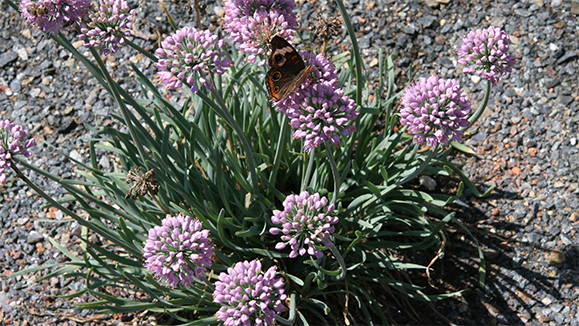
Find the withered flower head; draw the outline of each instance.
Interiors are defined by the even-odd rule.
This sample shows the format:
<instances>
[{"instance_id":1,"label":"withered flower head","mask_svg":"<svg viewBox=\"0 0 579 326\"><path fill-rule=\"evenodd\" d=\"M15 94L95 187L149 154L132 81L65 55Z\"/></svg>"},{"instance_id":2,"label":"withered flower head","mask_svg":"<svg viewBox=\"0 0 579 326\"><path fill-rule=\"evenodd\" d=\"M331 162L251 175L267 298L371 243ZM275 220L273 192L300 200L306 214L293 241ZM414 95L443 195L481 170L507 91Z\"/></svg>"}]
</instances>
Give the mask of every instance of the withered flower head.
<instances>
[{"instance_id":1,"label":"withered flower head","mask_svg":"<svg viewBox=\"0 0 579 326\"><path fill-rule=\"evenodd\" d=\"M327 42L331 37L340 35L342 28L342 22L340 18L336 17L332 17L324 18L321 12L322 11L318 11L317 16L318 16L318 20L317 24L312 27L311 30L315 38L321 39L322 41Z\"/></svg>"},{"instance_id":2,"label":"withered flower head","mask_svg":"<svg viewBox=\"0 0 579 326\"><path fill-rule=\"evenodd\" d=\"M137 166L132 170L128 174L126 180L127 184L134 182L135 183L128 191L125 197L126 199L130 198L135 201L139 196L145 196L147 193L154 197L158 192L157 180L154 175L156 169L151 169L143 175L138 174L142 167Z\"/></svg>"}]
</instances>

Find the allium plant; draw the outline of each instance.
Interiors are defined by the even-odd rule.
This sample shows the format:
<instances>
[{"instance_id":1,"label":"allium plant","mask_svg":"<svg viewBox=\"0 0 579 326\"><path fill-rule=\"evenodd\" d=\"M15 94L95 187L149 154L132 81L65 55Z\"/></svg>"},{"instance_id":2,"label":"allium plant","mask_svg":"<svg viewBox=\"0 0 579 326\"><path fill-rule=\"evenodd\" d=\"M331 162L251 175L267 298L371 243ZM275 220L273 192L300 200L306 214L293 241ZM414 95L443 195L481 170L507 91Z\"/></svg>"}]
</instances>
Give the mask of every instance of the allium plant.
<instances>
[{"instance_id":1,"label":"allium plant","mask_svg":"<svg viewBox=\"0 0 579 326\"><path fill-rule=\"evenodd\" d=\"M136 14L136 9L130 9L126 0L98 0L98 8L92 9L87 20L81 24L79 39L85 41L84 46L88 48L91 47L101 47L101 51L104 55L108 55L112 52L116 52L120 45L124 44L124 37L129 36L131 26Z\"/></svg>"},{"instance_id":2,"label":"allium plant","mask_svg":"<svg viewBox=\"0 0 579 326\"><path fill-rule=\"evenodd\" d=\"M143 250L143 256L146 260L145 267L154 274L157 279L164 280L173 287L190 285L194 283L194 277L200 279L206 276L207 268L211 266L214 249L209 236L209 230L204 229L202 224L199 220L180 214L176 216L167 215L162 221L162 225L153 227L149 231L147 240Z\"/></svg>"},{"instance_id":3,"label":"allium plant","mask_svg":"<svg viewBox=\"0 0 579 326\"><path fill-rule=\"evenodd\" d=\"M327 207L328 202L327 198L322 196L318 193L311 195L306 190L297 195L291 195L287 196L283 203L284 211L274 210L271 220L274 224L280 225L280 227L273 227L269 230L271 234L276 235L281 234L281 238L282 242L278 242L274 248L282 250L289 244L291 249L290 258L295 258L299 255L304 256L306 253L317 258L321 258L323 254L321 250L317 249L315 245L322 246L331 247L332 243L328 240L335 229L332 225L337 223L339 219L333 213L335 209L335 205L331 204Z\"/></svg>"},{"instance_id":4,"label":"allium plant","mask_svg":"<svg viewBox=\"0 0 579 326\"><path fill-rule=\"evenodd\" d=\"M77 23L85 19L91 9L92 4L90 0L24 0L19 3L20 11L29 24L36 26L45 32L57 34L62 30L71 28Z\"/></svg>"},{"instance_id":5,"label":"allium plant","mask_svg":"<svg viewBox=\"0 0 579 326\"><path fill-rule=\"evenodd\" d=\"M7 120L0 121L0 186L3 186L6 182L7 177L4 169L12 167L12 158L17 155L22 155L29 158L32 154L27 150L35 145L35 139L33 138L28 139L28 131L24 129L21 125L17 125Z\"/></svg>"},{"instance_id":6,"label":"allium plant","mask_svg":"<svg viewBox=\"0 0 579 326\"><path fill-rule=\"evenodd\" d=\"M211 33L209 30L200 31L193 27L185 27L176 31L174 35L169 36L162 41L161 48L156 49L156 54L160 58L156 65L159 71L156 75L163 84L169 89L176 89L182 87L184 83L190 85L192 93L197 93L200 85L204 85L207 89L211 89L213 85L208 75L215 74L222 74L225 72L224 67L230 67L232 64L232 60L226 57L226 51L223 49L224 41Z\"/></svg>"},{"instance_id":7,"label":"allium plant","mask_svg":"<svg viewBox=\"0 0 579 326\"><path fill-rule=\"evenodd\" d=\"M410 85L402 95L400 116L392 111L398 100L392 57L379 56L378 85L371 84L360 53L355 45L356 37L343 0L336 0L353 46L348 55L332 57L340 63L335 65L323 54L301 53L305 63L313 68L307 79L272 110L260 78L264 71L239 59L235 68L228 56L238 58L235 49L207 30L184 27L165 39L154 55L130 41L124 45L155 61L158 70L154 77L169 89L189 86L194 93L166 97L137 65L131 65L141 91L128 90L110 74L110 70L95 51L76 52L65 34L52 38L80 60L112 96L119 108L111 117L123 129L100 126L91 130L89 160L76 166L84 180L65 179L13 156L26 155L34 140L25 141L26 132L6 121L0 123L0 184L5 182L4 169L11 164L15 174L53 206L93 233L107 240L107 246L99 246L83 233L86 250L78 258L64 247L57 246L70 259L50 275L86 273L87 288L101 299L77 305L81 308L117 313L140 309L167 313L179 320L190 318L200 324L250 325L339 323L345 313L354 318L364 314L357 323L386 324L389 306L383 299L384 288L429 302L450 295L424 295L420 288L386 269L437 269L438 263L425 266L399 258L410 249L444 253L443 227L454 220L454 214L438 217L462 192L461 185L456 195L427 193L421 188L406 183L425 174L456 172L475 196L486 196L492 188L482 195L452 161L444 161L442 144L461 139L472 118L470 102L453 79L446 80L431 76ZM266 52L272 34L279 34L289 41L296 25L292 0L226 0L225 28L253 59ZM84 42L113 51L121 43L131 20L122 1L100 0L100 21L83 24ZM40 27L53 32L80 20L79 15L65 20L61 14L71 12L71 5L89 2L65 0L24 0L20 10ZM17 169L21 165L59 184L89 216L82 216L43 191ZM484 71L500 74L511 68L513 60L490 50L487 59L478 58ZM484 40L470 42L474 46L505 50L506 41L490 41L490 31ZM101 170L102 154L116 156L113 173ZM407 142L406 129L414 134L414 141L432 146L431 150L421 151ZM135 196L136 190L144 190L154 173L154 194ZM100 292L118 288L131 288L133 297ZM222 274L205 280L215 256L220 262L213 267ZM484 254L480 251L480 286L484 287ZM340 79L349 82L344 86L339 83L337 66L350 68L340 70ZM278 313L286 309L285 300L289 301L288 319ZM325 156L313 150L325 142ZM357 305L345 306L344 293ZM184 215L179 212L192 212L203 222ZM13 277L40 270L16 271ZM399 118L409 128L395 128ZM275 278L278 271L292 282ZM303 144L289 140L292 135L303 140ZM483 112L486 103L484 99L476 112ZM128 171L147 170L143 176ZM262 262L272 267L262 272ZM272 210L283 199L283 208ZM3 0L17 9L12 0ZM369 99L371 85L375 97ZM158 279L169 286L158 286ZM487 101L491 83L487 82ZM212 92L199 91L203 86Z\"/></svg>"},{"instance_id":8,"label":"allium plant","mask_svg":"<svg viewBox=\"0 0 579 326\"><path fill-rule=\"evenodd\" d=\"M293 38L294 32L297 25L293 11L295 5L293 0L224 0L225 9L224 26L226 31L243 52L250 54L248 61L253 63L257 59L257 55L263 55L269 47L270 40L274 35L278 35L289 41Z\"/></svg>"},{"instance_id":9,"label":"allium plant","mask_svg":"<svg viewBox=\"0 0 579 326\"><path fill-rule=\"evenodd\" d=\"M238 262L233 266L227 269L227 273L221 273L215 283L215 289L213 293L214 303L221 303L221 307L216 314L217 319L224 322L226 326L242 325L246 326L255 325L272 325L275 319L276 314L287 309L283 303L287 296L283 290L284 283L282 278L276 278L276 267L272 266L267 271L263 272L261 262L258 260Z\"/></svg>"},{"instance_id":10,"label":"allium plant","mask_svg":"<svg viewBox=\"0 0 579 326\"><path fill-rule=\"evenodd\" d=\"M466 67L462 70L465 74L470 73L474 73L490 81L494 85L498 84L499 78L512 71L512 68L516 62L514 56L508 54L510 42L510 37L504 30L491 26L486 29L478 29L467 34L457 52L459 58L458 62Z\"/></svg>"},{"instance_id":11,"label":"allium plant","mask_svg":"<svg viewBox=\"0 0 579 326\"><path fill-rule=\"evenodd\" d=\"M423 78L406 88L401 100L402 105L400 122L408 126L408 131L414 134L414 142L419 143L425 143L433 148L439 144L448 145L450 140L462 142L463 132L459 129L469 125L467 118L471 111L471 103L469 98L465 96L456 80L452 79L440 79L435 74L427 78Z\"/></svg>"},{"instance_id":12,"label":"allium plant","mask_svg":"<svg viewBox=\"0 0 579 326\"><path fill-rule=\"evenodd\" d=\"M355 101L345 94L338 84L337 70L329 59L323 54L306 53L300 53L306 64L313 65L313 76L312 81L308 80L301 85L283 100L277 103L278 110L286 115L290 120L291 126L296 130L293 135L294 139L304 138L304 151L310 151L324 142L329 141L336 146L340 145L340 135L346 136L357 130L354 126L348 124L356 119L359 113Z\"/></svg>"}]
</instances>

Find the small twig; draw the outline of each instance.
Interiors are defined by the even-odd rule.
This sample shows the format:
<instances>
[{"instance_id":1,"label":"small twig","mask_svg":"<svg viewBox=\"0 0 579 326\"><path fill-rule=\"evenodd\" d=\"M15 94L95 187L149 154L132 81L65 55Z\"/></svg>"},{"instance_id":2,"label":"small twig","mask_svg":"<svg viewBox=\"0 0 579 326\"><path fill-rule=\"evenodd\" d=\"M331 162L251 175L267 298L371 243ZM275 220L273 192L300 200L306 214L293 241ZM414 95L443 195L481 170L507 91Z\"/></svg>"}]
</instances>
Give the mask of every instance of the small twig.
<instances>
[{"instance_id":1,"label":"small twig","mask_svg":"<svg viewBox=\"0 0 579 326\"><path fill-rule=\"evenodd\" d=\"M346 325L350 325L350 323L347 317L348 313L349 301L349 291L348 282L346 278L345 283L345 300L343 313L344 321Z\"/></svg>"},{"instance_id":2,"label":"small twig","mask_svg":"<svg viewBox=\"0 0 579 326\"><path fill-rule=\"evenodd\" d=\"M428 278L428 282L430 286L434 288L439 288L434 285L434 284L430 275L430 267L439 259L440 255L445 247L447 241L446 237L443 232L442 235L442 244L435 256L431 261L426 268L426 274Z\"/></svg>"},{"instance_id":3,"label":"small twig","mask_svg":"<svg viewBox=\"0 0 579 326\"><path fill-rule=\"evenodd\" d=\"M201 18L199 5L198 0L194 0L194 5L196 13L197 18L198 28L199 30L203 30L203 27L201 23Z\"/></svg>"},{"instance_id":4,"label":"small twig","mask_svg":"<svg viewBox=\"0 0 579 326\"><path fill-rule=\"evenodd\" d=\"M147 41L155 41L158 39L158 35L154 34L150 34L142 32L138 30L131 30L130 32L133 37L135 37L143 39Z\"/></svg>"},{"instance_id":5,"label":"small twig","mask_svg":"<svg viewBox=\"0 0 579 326\"><path fill-rule=\"evenodd\" d=\"M137 10L137 14L139 18L143 23L156 32L157 36L158 47L161 47L161 35L158 29L153 26L149 24L141 17L140 12L140 7L144 0L140 0L138 6ZM136 23L132 26L136 27ZM131 31L134 32L138 32L135 30ZM135 36L137 35L132 35Z\"/></svg>"}]
</instances>

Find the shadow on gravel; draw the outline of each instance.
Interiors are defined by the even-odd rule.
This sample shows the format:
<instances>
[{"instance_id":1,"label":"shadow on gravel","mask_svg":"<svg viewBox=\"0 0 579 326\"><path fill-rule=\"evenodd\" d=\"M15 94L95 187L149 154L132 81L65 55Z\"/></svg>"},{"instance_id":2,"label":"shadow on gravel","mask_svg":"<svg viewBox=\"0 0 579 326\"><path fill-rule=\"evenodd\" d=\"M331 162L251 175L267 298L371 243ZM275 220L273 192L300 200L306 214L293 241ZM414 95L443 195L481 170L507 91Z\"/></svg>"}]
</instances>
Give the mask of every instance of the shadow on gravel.
<instances>
[{"instance_id":1,"label":"shadow on gravel","mask_svg":"<svg viewBox=\"0 0 579 326\"><path fill-rule=\"evenodd\" d=\"M414 309L395 305L388 310L397 325L523 325L533 319L542 319L537 314L537 310L551 309L550 304L563 299L558 289L577 284L577 271L571 269L574 259L567 259L567 264L561 264L549 274L535 272L531 269L539 263L539 255L548 255L552 250L534 245L520 234L525 227L518 222L510 222L508 216L501 216L495 211L482 211L474 207L473 202L481 202L493 203L499 199L518 200L522 199L518 194L496 190L486 198L467 197L468 202L460 202L450 207L445 207L446 211L455 211L457 219L466 226L479 242L484 253L486 261L486 275L484 288L480 288L478 280L480 262L475 241L463 229L456 225L452 225L446 230L447 239L444 257L433 264L430 281L424 271L408 272L408 276L415 284L424 286L426 294L447 293L467 289L467 291L448 299L432 303L411 303L416 307L424 306L424 309ZM405 261L427 265L437 252L429 251L403 253ZM568 257L577 257L577 249L572 252L566 252ZM547 324L552 318L543 317Z\"/></svg>"}]
</instances>

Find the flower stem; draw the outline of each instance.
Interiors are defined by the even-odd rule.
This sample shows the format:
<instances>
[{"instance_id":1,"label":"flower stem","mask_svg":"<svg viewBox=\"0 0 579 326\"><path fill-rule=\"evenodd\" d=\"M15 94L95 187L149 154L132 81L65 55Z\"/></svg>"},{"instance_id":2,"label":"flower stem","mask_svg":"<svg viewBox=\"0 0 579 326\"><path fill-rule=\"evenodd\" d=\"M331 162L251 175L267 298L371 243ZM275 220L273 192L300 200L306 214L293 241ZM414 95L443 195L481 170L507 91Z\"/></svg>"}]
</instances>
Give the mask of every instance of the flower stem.
<instances>
[{"instance_id":1,"label":"flower stem","mask_svg":"<svg viewBox=\"0 0 579 326\"><path fill-rule=\"evenodd\" d=\"M341 184L339 172L335 161L332 152L332 147L329 141L325 141L326 146L326 150L328 158L332 171L334 182L334 195L332 198L332 203L335 204L339 193L340 184Z\"/></svg>"},{"instance_id":2,"label":"flower stem","mask_svg":"<svg viewBox=\"0 0 579 326\"><path fill-rule=\"evenodd\" d=\"M270 173L269 181L271 184L275 184L276 177L278 172L281 161L282 155L284 150L287 150L287 147L284 146L285 142L285 135L290 124L281 122L281 129L276 147L276 151L274 157L273 169L271 175ZM285 122L285 117L281 120Z\"/></svg>"},{"instance_id":3,"label":"flower stem","mask_svg":"<svg viewBox=\"0 0 579 326\"><path fill-rule=\"evenodd\" d=\"M486 108L487 105L490 97L491 87L491 82L487 80L487 83L483 100L476 111L475 112L469 119L469 126L463 128L463 130L473 125L479 119Z\"/></svg>"},{"instance_id":4,"label":"flower stem","mask_svg":"<svg viewBox=\"0 0 579 326\"><path fill-rule=\"evenodd\" d=\"M165 214L169 214L169 213L160 202L156 197L155 195L151 194L150 195L151 197L158 205L163 211Z\"/></svg>"},{"instance_id":5,"label":"flower stem","mask_svg":"<svg viewBox=\"0 0 579 326\"><path fill-rule=\"evenodd\" d=\"M311 182L311 178L313 167L315 160L315 148L314 148L310 151L309 156L310 154L308 164L302 179L300 190L300 192L305 190L310 183Z\"/></svg>"}]
</instances>

